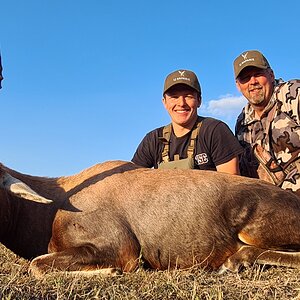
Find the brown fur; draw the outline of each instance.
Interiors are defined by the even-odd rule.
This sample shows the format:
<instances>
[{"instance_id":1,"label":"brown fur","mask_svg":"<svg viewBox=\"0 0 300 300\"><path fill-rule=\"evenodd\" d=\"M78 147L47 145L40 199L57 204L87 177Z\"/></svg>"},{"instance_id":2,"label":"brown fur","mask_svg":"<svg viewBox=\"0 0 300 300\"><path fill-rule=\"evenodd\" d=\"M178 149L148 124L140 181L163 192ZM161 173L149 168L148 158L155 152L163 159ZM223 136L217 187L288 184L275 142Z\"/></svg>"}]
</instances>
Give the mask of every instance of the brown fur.
<instances>
[{"instance_id":1,"label":"brown fur","mask_svg":"<svg viewBox=\"0 0 300 300\"><path fill-rule=\"evenodd\" d=\"M34 203L17 197L0 189L1 221L0 241L18 254L28 258L35 258L31 264L31 270L37 276L52 269L85 274L104 273L115 274L116 270L132 271L142 265L153 269L186 268L196 264L214 270L221 267L221 271L228 269L235 271L242 265L256 262L300 267L300 201L297 196L260 180L208 171L188 170L155 170L140 168L128 162L110 161L90 168L76 175L58 178L47 178L24 175L0 165L0 175L7 172L24 182L41 195L53 200L53 204L48 205Z\"/></svg>"}]
</instances>

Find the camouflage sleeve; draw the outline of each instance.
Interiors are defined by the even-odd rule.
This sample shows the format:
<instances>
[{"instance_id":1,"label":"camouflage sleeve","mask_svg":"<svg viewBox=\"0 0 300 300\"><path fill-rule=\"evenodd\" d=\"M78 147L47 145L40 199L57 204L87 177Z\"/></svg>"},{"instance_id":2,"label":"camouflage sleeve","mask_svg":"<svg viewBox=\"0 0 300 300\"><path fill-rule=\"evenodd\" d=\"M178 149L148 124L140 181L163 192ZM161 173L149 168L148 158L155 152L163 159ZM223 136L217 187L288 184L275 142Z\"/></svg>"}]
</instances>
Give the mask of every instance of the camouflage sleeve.
<instances>
[{"instance_id":1,"label":"camouflage sleeve","mask_svg":"<svg viewBox=\"0 0 300 300\"><path fill-rule=\"evenodd\" d=\"M275 90L275 95L276 99L282 106L281 110L286 112L292 120L296 122L298 124L300 124L300 80L291 80L279 85Z\"/></svg>"}]
</instances>

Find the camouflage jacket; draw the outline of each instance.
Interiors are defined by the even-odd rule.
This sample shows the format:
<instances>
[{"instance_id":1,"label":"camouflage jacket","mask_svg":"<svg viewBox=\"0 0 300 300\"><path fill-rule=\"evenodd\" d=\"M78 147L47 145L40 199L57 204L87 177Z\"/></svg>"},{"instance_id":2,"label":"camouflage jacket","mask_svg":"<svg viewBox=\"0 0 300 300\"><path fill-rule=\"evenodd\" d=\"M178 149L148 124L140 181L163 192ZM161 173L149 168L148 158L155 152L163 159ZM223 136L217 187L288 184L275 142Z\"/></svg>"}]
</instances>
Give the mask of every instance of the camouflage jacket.
<instances>
[{"instance_id":1,"label":"camouflage jacket","mask_svg":"<svg viewBox=\"0 0 300 300\"><path fill-rule=\"evenodd\" d=\"M255 118L255 113L252 107L248 103L244 108L237 120L235 131L240 144L244 147L244 152L240 160L241 175L252 177L260 178L282 187L282 188L300 192L300 80L292 80L287 82L282 82L276 85L272 96L260 119Z\"/></svg>"}]
</instances>

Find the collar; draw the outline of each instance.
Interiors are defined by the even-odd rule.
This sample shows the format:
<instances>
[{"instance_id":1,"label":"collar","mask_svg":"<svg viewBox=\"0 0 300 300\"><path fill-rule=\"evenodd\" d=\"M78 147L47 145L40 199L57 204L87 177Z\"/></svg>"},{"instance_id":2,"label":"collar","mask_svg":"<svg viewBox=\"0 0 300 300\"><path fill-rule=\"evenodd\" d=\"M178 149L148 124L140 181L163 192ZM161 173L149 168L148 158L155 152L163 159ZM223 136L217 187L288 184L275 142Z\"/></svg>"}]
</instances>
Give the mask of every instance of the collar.
<instances>
[{"instance_id":1,"label":"collar","mask_svg":"<svg viewBox=\"0 0 300 300\"><path fill-rule=\"evenodd\" d=\"M242 122L243 125L248 125L252 123L260 120L265 117L274 106L276 103L277 102L274 96L274 92L270 100L264 110L260 119L256 118L255 115L255 111L252 106L248 103L244 108L244 118Z\"/></svg>"}]
</instances>

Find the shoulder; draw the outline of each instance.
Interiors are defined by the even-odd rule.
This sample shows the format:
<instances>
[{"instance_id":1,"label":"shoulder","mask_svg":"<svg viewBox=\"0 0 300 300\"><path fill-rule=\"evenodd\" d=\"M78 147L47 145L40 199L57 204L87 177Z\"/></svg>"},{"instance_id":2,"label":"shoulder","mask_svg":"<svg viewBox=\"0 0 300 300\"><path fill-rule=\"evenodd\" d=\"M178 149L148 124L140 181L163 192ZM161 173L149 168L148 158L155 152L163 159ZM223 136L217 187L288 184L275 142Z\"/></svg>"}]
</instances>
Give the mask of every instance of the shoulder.
<instances>
[{"instance_id":1,"label":"shoulder","mask_svg":"<svg viewBox=\"0 0 300 300\"><path fill-rule=\"evenodd\" d=\"M299 99L300 95L300 80L298 79L295 79L291 80L281 83L275 87L274 93L277 100L285 102L295 99Z\"/></svg>"},{"instance_id":2,"label":"shoulder","mask_svg":"<svg viewBox=\"0 0 300 300\"><path fill-rule=\"evenodd\" d=\"M223 121L210 117L205 117L202 121L202 123L206 126L216 126L221 122Z\"/></svg>"},{"instance_id":3,"label":"shoulder","mask_svg":"<svg viewBox=\"0 0 300 300\"><path fill-rule=\"evenodd\" d=\"M229 143L236 139L232 131L226 123L220 120L209 117L204 120L203 125L200 130L199 133L200 140L204 140L202 141L207 144L214 143L223 143L226 139Z\"/></svg>"},{"instance_id":4,"label":"shoulder","mask_svg":"<svg viewBox=\"0 0 300 300\"><path fill-rule=\"evenodd\" d=\"M162 135L162 133L163 127L160 127L153 130L152 130L145 135L143 139L138 146L136 151L131 161L138 165L149 168L155 167L158 160L158 159L157 155L160 148L160 144L159 139Z\"/></svg>"},{"instance_id":5,"label":"shoulder","mask_svg":"<svg viewBox=\"0 0 300 300\"><path fill-rule=\"evenodd\" d=\"M207 117L202 120L204 128L210 132L216 130L230 130L227 124L222 121L221 120L210 117Z\"/></svg>"},{"instance_id":6,"label":"shoulder","mask_svg":"<svg viewBox=\"0 0 300 300\"><path fill-rule=\"evenodd\" d=\"M279 81L278 87L286 87L291 88L293 86L298 86L299 88L300 84L300 79L290 79L292 80L284 81Z\"/></svg>"},{"instance_id":7,"label":"shoulder","mask_svg":"<svg viewBox=\"0 0 300 300\"><path fill-rule=\"evenodd\" d=\"M154 129L147 133L146 134L143 138L138 146L137 151L143 149L143 151L146 149L152 149L151 151L158 145L159 137L162 137L163 129L165 127L160 127L155 129Z\"/></svg>"},{"instance_id":8,"label":"shoulder","mask_svg":"<svg viewBox=\"0 0 300 300\"><path fill-rule=\"evenodd\" d=\"M145 139L152 139L157 138L161 136L162 136L163 130L163 128L166 126L161 126L163 127L159 127L152 130L146 134Z\"/></svg>"},{"instance_id":9,"label":"shoulder","mask_svg":"<svg viewBox=\"0 0 300 300\"><path fill-rule=\"evenodd\" d=\"M240 145L238 141L229 127L226 123L220 120L214 118L208 117L203 122L203 130L201 135L201 127L199 134L199 144L200 149L208 154L212 161L215 166L228 162L243 152L243 149Z\"/></svg>"},{"instance_id":10,"label":"shoulder","mask_svg":"<svg viewBox=\"0 0 300 300\"><path fill-rule=\"evenodd\" d=\"M299 124L300 120L299 112L300 90L300 80L296 79L281 83L275 87L274 94L275 101L277 102L277 110L279 114L283 113L286 114L298 124Z\"/></svg>"}]
</instances>

